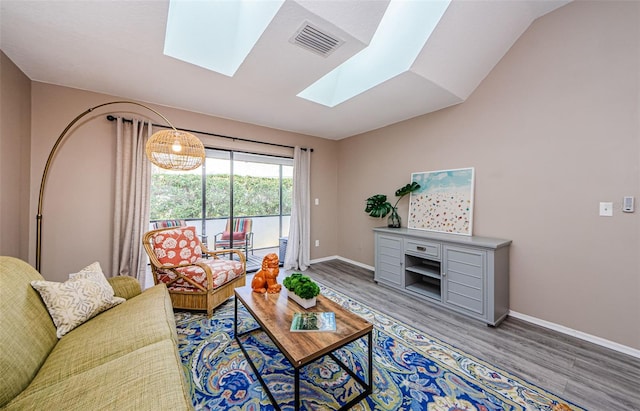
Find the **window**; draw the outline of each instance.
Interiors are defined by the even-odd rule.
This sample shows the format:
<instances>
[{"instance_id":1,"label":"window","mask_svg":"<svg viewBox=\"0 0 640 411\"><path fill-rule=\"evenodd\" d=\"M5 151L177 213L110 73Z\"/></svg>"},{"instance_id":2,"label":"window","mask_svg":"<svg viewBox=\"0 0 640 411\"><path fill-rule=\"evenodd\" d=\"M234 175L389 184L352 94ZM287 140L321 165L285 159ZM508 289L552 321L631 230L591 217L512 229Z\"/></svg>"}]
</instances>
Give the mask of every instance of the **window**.
<instances>
[{"instance_id":1,"label":"window","mask_svg":"<svg viewBox=\"0 0 640 411\"><path fill-rule=\"evenodd\" d=\"M186 219L189 225L194 225L200 234L209 238L224 230L227 220L231 217L248 217L253 218L254 248L276 247L279 243L279 238L288 234L291 209L293 178L293 159L287 158L219 150L207 149L207 159L201 168L187 172L169 171L152 166L150 217L151 221L170 219Z\"/></svg>"}]
</instances>

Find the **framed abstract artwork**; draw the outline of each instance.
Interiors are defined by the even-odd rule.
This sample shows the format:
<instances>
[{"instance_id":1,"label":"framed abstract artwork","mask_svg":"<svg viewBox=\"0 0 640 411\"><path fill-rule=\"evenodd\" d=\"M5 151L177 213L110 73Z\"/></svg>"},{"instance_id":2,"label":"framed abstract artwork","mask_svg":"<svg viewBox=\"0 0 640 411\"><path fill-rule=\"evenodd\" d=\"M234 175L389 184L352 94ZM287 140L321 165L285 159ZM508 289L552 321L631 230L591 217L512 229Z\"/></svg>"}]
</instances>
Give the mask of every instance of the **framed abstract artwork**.
<instances>
[{"instance_id":1,"label":"framed abstract artwork","mask_svg":"<svg viewBox=\"0 0 640 411\"><path fill-rule=\"evenodd\" d=\"M462 168L458 169L412 173L410 181L419 183L421 188L410 195L408 223L408 228L466 235L472 235L473 202L474 186L474 168Z\"/></svg>"}]
</instances>

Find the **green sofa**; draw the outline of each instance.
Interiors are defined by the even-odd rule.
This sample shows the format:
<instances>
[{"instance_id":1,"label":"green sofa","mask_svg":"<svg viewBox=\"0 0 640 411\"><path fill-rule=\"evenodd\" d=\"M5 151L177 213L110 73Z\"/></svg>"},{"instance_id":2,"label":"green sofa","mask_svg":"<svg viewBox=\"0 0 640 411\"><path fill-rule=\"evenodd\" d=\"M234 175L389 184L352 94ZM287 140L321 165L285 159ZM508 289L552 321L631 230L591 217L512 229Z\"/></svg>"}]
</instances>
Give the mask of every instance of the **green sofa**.
<instances>
[{"instance_id":1,"label":"green sofa","mask_svg":"<svg viewBox=\"0 0 640 411\"><path fill-rule=\"evenodd\" d=\"M30 286L30 281L44 279L35 269L23 261L9 257L0 257L0 410L186 410L193 409L178 351L175 321L169 295L164 285L158 285L142 292L135 278L121 277L109 279L116 296L125 297L127 301L96 316L58 339L55 326L39 294Z\"/></svg>"}]
</instances>

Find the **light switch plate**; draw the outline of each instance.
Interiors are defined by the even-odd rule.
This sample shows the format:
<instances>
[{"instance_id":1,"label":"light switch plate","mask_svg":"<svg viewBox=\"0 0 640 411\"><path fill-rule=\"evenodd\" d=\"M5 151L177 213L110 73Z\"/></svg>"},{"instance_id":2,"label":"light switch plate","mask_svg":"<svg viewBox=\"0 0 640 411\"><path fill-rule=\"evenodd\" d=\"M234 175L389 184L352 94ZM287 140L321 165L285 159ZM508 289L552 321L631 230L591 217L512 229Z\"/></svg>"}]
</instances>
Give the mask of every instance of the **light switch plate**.
<instances>
[{"instance_id":1,"label":"light switch plate","mask_svg":"<svg viewBox=\"0 0 640 411\"><path fill-rule=\"evenodd\" d=\"M613 203L611 202L600 202L600 210L599 215L602 216L613 216Z\"/></svg>"}]
</instances>

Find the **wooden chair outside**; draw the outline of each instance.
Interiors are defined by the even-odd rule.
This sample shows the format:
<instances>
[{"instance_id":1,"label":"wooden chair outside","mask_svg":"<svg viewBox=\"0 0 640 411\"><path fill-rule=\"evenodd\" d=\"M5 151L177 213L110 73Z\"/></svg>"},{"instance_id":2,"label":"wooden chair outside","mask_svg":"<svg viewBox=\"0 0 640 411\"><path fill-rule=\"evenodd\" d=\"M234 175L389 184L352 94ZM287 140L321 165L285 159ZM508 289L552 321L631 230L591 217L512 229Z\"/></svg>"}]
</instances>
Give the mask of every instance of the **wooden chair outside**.
<instances>
[{"instance_id":1,"label":"wooden chair outside","mask_svg":"<svg viewBox=\"0 0 640 411\"><path fill-rule=\"evenodd\" d=\"M241 250L233 249L227 249L219 251L209 251L200 241L195 231L195 227L171 227L152 230L144 234L142 241L150 262L155 284L163 283L167 286L174 308L193 310L206 310L208 316L212 315L214 309L234 294L234 288L244 286L246 281L246 259ZM233 255L236 259L230 259Z\"/></svg>"}]
</instances>

